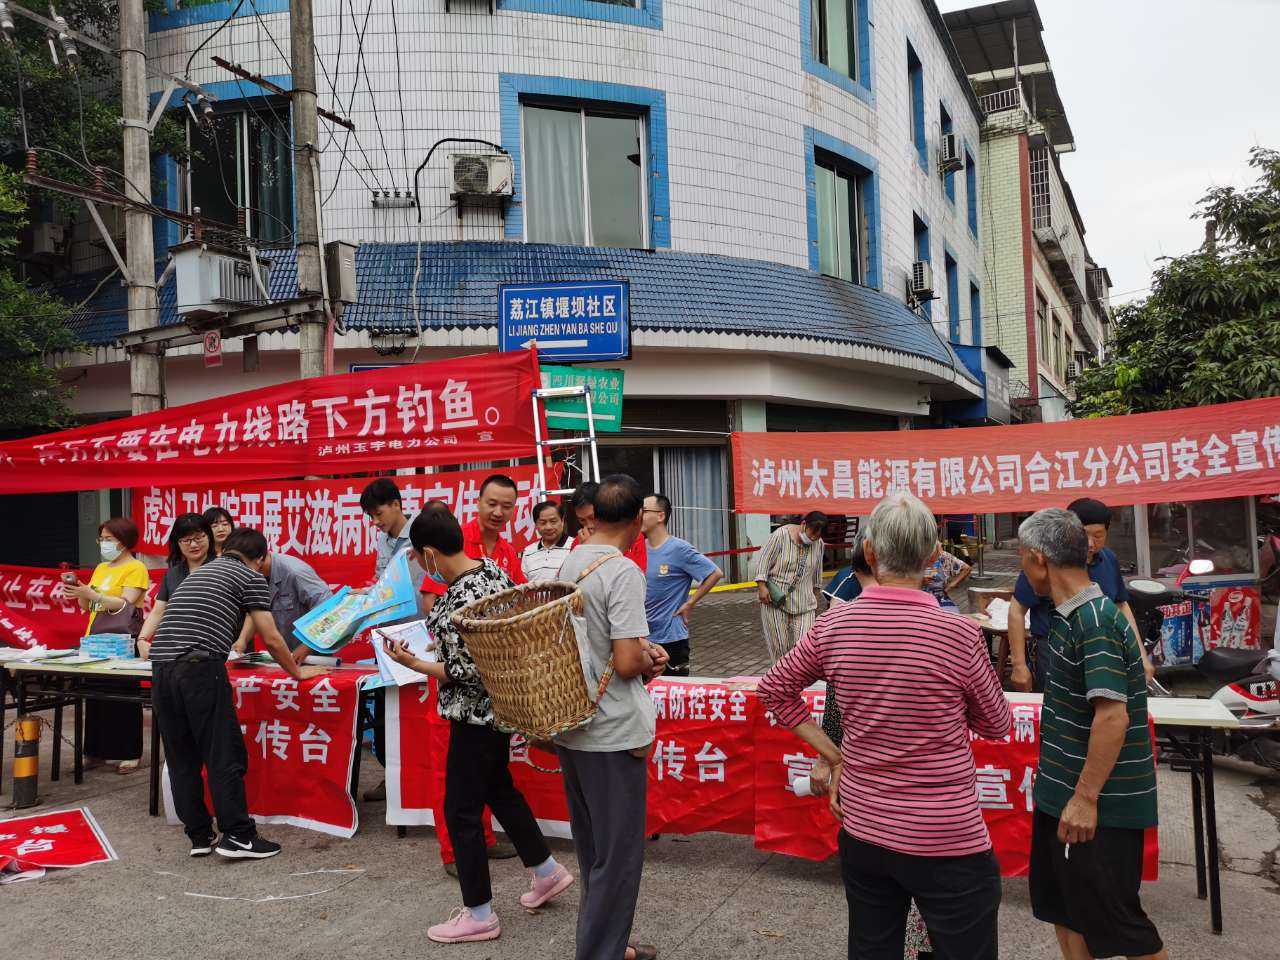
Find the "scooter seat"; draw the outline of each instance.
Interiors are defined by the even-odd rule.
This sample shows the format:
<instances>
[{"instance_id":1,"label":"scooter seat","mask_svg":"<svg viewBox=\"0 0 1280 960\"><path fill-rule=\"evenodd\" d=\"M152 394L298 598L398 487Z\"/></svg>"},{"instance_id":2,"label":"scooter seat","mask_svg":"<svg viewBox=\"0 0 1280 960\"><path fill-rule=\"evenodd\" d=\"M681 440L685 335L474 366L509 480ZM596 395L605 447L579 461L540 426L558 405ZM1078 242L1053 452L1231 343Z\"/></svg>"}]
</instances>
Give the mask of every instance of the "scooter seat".
<instances>
[{"instance_id":1,"label":"scooter seat","mask_svg":"<svg viewBox=\"0 0 1280 960\"><path fill-rule=\"evenodd\" d=\"M1251 675L1265 656L1263 652L1228 648L1217 648L1206 651L1197 665L1197 669L1208 678L1219 683L1231 683Z\"/></svg>"}]
</instances>

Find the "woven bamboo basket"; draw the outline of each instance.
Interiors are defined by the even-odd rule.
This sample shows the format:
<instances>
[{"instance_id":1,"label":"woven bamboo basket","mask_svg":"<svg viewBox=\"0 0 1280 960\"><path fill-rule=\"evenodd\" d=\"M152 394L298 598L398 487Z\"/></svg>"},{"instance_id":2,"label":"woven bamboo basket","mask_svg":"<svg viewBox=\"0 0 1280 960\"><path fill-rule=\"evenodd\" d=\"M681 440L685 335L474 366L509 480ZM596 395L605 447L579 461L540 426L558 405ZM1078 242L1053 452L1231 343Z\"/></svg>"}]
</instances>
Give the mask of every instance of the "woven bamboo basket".
<instances>
[{"instance_id":1,"label":"woven bamboo basket","mask_svg":"<svg viewBox=\"0 0 1280 960\"><path fill-rule=\"evenodd\" d=\"M520 733L532 740L546 740L590 722L597 708L587 687L572 617L582 615L583 596L574 584L556 581L523 584L472 603L454 614L451 620L464 639L492 701L497 727Z\"/></svg>"}]
</instances>

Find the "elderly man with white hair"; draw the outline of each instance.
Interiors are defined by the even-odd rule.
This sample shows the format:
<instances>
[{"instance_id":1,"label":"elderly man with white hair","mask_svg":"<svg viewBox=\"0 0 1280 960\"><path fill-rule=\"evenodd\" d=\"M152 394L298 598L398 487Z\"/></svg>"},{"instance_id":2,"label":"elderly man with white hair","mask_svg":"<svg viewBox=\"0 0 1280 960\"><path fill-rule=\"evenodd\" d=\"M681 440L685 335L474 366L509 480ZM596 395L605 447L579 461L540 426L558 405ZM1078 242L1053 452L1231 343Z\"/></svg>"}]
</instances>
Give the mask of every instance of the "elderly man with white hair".
<instances>
[{"instance_id":1,"label":"elderly man with white hair","mask_svg":"<svg viewBox=\"0 0 1280 960\"><path fill-rule=\"evenodd\" d=\"M1157 826L1157 780L1148 723L1146 681L1140 640L1126 617L1089 574L1089 538L1080 517L1065 509L1043 509L1023 522L1018 531L1023 570L1037 594L1052 598L1048 643L1050 659L1041 722L1029 880L1032 909L1036 918L1054 925L1063 960L1124 956L1138 960L1168 960L1159 932L1144 912L1140 899L1145 829Z\"/></svg>"},{"instance_id":2,"label":"elderly man with white hair","mask_svg":"<svg viewBox=\"0 0 1280 960\"><path fill-rule=\"evenodd\" d=\"M976 777L968 734L995 739L1008 733L1012 719L978 627L969 620L941 610L935 597L920 588L939 547L932 512L917 498L899 492L880 502L870 517L864 551L878 584L865 588L857 601L836 606L762 679L758 692L775 719L817 750L833 769L832 811L841 824L839 843L849 914L848 956L867 960L900 960L909 904L914 899L926 923L938 957L997 960L1001 877L976 797ZM832 683L843 719L844 737L840 750L811 719L800 692L820 679Z\"/></svg>"}]
</instances>

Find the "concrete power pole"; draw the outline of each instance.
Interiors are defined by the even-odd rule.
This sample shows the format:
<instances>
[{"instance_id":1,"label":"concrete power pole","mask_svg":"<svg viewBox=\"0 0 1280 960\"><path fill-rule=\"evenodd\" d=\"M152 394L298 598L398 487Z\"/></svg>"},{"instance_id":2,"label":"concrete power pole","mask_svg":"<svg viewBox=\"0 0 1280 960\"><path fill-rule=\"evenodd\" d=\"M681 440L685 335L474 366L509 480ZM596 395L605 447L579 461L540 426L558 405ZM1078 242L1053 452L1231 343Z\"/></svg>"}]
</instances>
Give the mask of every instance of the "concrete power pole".
<instances>
[{"instance_id":1,"label":"concrete power pole","mask_svg":"<svg viewBox=\"0 0 1280 960\"><path fill-rule=\"evenodd\" d=\"M145 46L147 23L143 0L120 0L120 47L122 94L123 158L126 196L141 203L150 203L151 169ZM130 332L158 326L158 312L152 218L148 212L130 207L125 213L128 276L127 282L128 328ZM156 345L134 346L130 352L131 412L135 415L160 410L164 405L163 370L163 347Z\"/></svg>"},{"instance_id":2,"label":"concrete power pole","mask_svg":"<svg viewBox=\"0 0 1280 960\"><path fill-rule=\"evenodd\" d=\"M292 120L293 124L295 200L297 227L297 273L299 294L303 296L325 293L323 255L319 230L318 165L316 150L318 127L314 46L313 6L311 0L290 0L292 83ZM327 315L311 314L300 326L300 378L322 376L326 371Z\"/></svg>"}]
</instances>

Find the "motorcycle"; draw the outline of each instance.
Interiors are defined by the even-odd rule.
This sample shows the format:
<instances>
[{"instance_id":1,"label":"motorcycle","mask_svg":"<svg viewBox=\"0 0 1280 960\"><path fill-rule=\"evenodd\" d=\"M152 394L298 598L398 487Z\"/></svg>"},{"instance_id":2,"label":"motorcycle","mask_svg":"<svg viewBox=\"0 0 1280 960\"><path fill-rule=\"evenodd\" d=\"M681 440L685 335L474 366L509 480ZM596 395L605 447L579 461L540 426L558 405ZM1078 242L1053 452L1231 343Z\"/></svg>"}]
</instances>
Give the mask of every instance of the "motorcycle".
<instances>
[{"instance_id":1,"label":"motorcycle","mask_svg":"<svg viewBox=\"0 0 1280 960\"><path fill-rule=\"evenodd\" d=\"M1217 647L1206 651L1194 668L1218 688L1210 698L1221 703L1241 721L1240 729L1222 731L1215 744L1215 751L1280 771L1280 652ZM1173 589L1156 580L1139 579L1128 582L1130 604L1149 654L1155 655L1168 639L1164 626L1164 608L1202 599L1198 591L1182 589L1182 581L1188 576L1202 576L1213 572L1212 561L1193 560L1185 566ZM1173 696L1171 692L1154 679L1150 688L1153 696Z\"/></svg>"}]
</instances>

